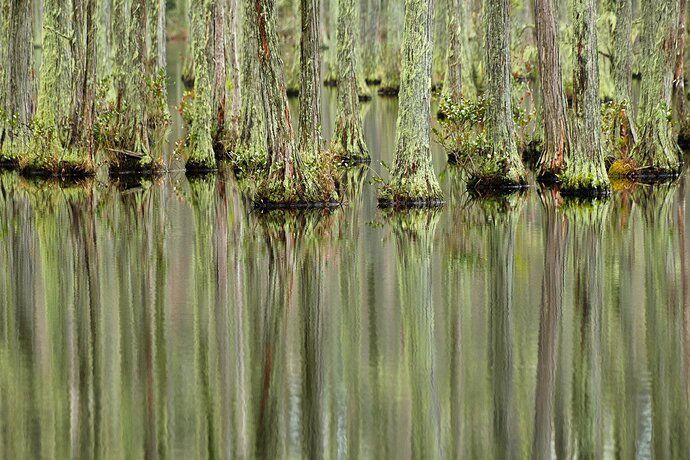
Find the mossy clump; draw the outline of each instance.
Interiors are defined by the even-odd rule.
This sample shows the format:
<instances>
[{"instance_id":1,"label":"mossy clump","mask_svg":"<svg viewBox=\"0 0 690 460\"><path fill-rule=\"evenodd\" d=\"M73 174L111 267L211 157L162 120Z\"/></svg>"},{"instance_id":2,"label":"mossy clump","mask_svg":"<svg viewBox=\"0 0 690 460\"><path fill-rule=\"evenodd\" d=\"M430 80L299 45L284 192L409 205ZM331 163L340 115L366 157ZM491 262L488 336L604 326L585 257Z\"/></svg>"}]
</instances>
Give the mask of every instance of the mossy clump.
<instances>
[{"instance_id":1,"label":"mossy clump","mask_svg":"<svg viewBox=\"0 0 690 460\"><path fill-rule=\"evenodd\" d=\"M560 190L563 195L580 196L605 196L610 194L610 184L608 176L603 165L597 165L593 162L589 161L580 161L575 164L571 164L567 165L563 173L559 177Z\"/></svg>"},{"instance_id":2,"label":"mossy clump","mask_svg":"<svg viewBox=\"0 0 690 460\"><path fill-rule=\"evenodd\" d=\"M420 174L415 174L394 176L391 181L380 186L378 193L378 202L380 207L432 207L441 206L445 204L442 192L436 180Z\"/></svg>"},{"instance_id":3,"label":"mossy clump","mask_svg":"<svg viewBox=\"0 0 690 460\"><path fill-rule=\"evenodd\" d=\"M29 135L20 142L14 143L17 147L21 144L18 155L18 166L22 174L27 175L46 176L90 176L95 174L96 168L93 159L93 152L85 146L77 144L70 145L70 140L71 131L66 123L58 123L58 126L49 126L36 119L31 127Z\"/></svg>"},{"instance_id":4,"label":"mossy clump","mask_svg":"<svg viewBox=\"0 0 690 460\"><path fill-rule=\"evenodd\" d=\"M607 163L611 163L621 159L624 163L629 163L630 154L635 142L635 126L632 125L632 113L630 105L627 101L608 101L603 103L601 107L603 142L603 147L606 157Z\"/></svg>"}]
</instances>

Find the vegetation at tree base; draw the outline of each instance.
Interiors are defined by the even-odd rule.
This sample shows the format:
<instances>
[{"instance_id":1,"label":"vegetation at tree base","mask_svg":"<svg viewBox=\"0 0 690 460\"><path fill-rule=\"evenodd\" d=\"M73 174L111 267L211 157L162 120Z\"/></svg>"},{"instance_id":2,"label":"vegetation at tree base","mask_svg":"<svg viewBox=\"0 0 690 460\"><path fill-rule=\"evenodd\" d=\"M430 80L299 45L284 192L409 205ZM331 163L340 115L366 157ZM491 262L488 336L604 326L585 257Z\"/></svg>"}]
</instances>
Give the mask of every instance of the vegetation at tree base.
<instances>
[{"instance_id":1,"label":"vegetation at tree base","mask_svg":"<svg viewBox=\"0 0 690 460\"><path fill-rule=\"evenodd\" d=\"M373 85L381 96L396 96L399 106L395 160L378 193L381 203L436 204L443 201L431 163L432 103L440 119L432 130L450 160L465 169L468 188L506 191L529 184L532 171L538 181L556 183L564 193L595 195L609 193L610 178L623 177L652 181L678 176L682 162L681 145L690 140L690 112L686 107L685 68L687 0L597 2L593 0L535 0L429 1L425 7L391 0L276 0L254 3L238 0L103 0L42 1L40 9L30 0L0 0L0 87L0 163L34 175L93 175L103 164L113 177L125 173L149 175L164 171L171 160L181 156L188 172L215 172L226 159L238 175L250 181L257 205L320 206L339 202L335 163L368 162L371 157L364 139L362 100L371 97ZM183 139L175 139L177 157L165 154L170 135L167 89L167 40L187 39L181 77L190 88L179 105L188 129ZM338 108L333 136L323 134L320 107L322 84L337 86ZM287 96L299 96L298 126L294 126ZM33 41L40 44L40 64L35 55ZM331 138L326 150L323 137ZM639 90L639 105L633 96Z\"/></svg>"}]
</instances>

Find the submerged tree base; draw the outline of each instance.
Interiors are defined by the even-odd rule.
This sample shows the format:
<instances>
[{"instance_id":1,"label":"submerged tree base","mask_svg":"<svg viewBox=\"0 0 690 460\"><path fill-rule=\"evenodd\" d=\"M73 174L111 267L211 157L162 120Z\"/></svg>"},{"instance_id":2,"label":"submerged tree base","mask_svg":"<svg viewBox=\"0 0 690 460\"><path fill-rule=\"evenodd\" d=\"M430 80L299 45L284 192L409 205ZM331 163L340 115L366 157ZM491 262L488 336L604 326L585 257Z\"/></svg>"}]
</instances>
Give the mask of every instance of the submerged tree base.
<instances>
[{"instance_id":1,"label":"submerged tree base","mask_svg":"<svg viewBox=\"0 0 690 460\"><path fill-rule=\"evenodd\" d=\"M678 178L681 172L681 165L680 163L674 168L639 167L636 162L630 159L624 160L616 160L610 167L608 173L612 179L627 179L639 182L648 183L662 183Z\"/></svg>"},{"instance_id":2,"label":"submerged tree base","mask_svg":"<svg viewBox=\"0 0 690 460\"><path fill-rule=\"evenodd\" d=\"M27 176L52 177L64 177L83 178L95 175L96 171L93 162L81 151L79 152L66 152L59 158L45 158L38 156L28 156L20 159L18 164L21 174Z\"/></svg>"},{"instance_id":3,"label":"submerged tree base","mask_svg":"<svg viewBox=\"0 0 690 460\"><path fill-rule=\"evenodd\" d=\"M365 83L369 86L378 86L380 85L382 80L379 78L373 77L375 78L365 78Z\"/></svg>"},{"instance_id":4,"label":"submerged tree base","mask_svg":"<svg viewBox=\"0 0 690 460\"><path fill-rule=\"evenodd\" d=\"M125 153L109 151L110 157L108 161L109 167L109 175L113 176L124 175L133 175L152 176L161 174L163 171L163 163L161 159L155 160L148 155L141 156Z\"/></svg>"},{"instance_id":5,"label":"submerged tree base","mask_svg":"<svg viewBox=\"0 0 690 460\"><path fill-rule=\"evenodd\" d=\"M383 185L379 191L378 202L379 207L393 207L397 208L412 207L436 207L444 205L445 201L436 181L430 178L409 176L404 175L393 179L390 183Z\"/></svg>"}]
</instances>

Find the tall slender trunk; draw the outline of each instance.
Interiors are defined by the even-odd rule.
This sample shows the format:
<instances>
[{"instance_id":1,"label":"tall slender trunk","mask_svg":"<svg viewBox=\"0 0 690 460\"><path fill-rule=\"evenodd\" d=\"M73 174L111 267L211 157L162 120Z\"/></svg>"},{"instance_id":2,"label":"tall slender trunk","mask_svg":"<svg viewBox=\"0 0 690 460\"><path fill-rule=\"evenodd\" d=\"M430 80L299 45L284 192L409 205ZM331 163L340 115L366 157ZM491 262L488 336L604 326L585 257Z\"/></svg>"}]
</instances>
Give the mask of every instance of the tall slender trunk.
<instances>
[{"instance_id":1,"label":"tall slender trunk","mask_svg":"<svg viewBox=\"0 0 690 460\"><path fill-rule=\"evenodd\" d=\"M404 9L402 0L385 0L385 4L382 15L383 19L381 32L383 44L382 50L383 72L379 94L384 95L397 95L400 88L401 58L401 31L404 27L403 26Z\"/></svg>"},{"instance_id":2,"label":"tall slender trunk","mask_svg":"<svg viewBox=\"0 0 690 460\"><path fill-rule=\"evenodd\" d=\"M564 159L570 150L572 142L567 114L567 105L563 85L557 28L557 15L554 9L553 0L535 0L535 25L540 79L543 102L544 144L538 167L538 175L541 180L553 181L562 171L565 164Z\"/></svg>"},{"instance_id":3,"label":"tall slender trunk","mask_svg":"<svg viewBox=\"0 0 690 460\"><path fill-rule=\"evenodd\" d=\"M563 191L567 193L586 194L608 193L610 187L604 160L601 142L601 119L600 110L598 57L595 0L573 0L571 6L574 29L574 44L573 109L573 129L575 136L574 146L566 157L565 167L560 179Z\"/></svg>"},{"instance_id":4,"label":"tall slender trunk","mask_svg":"<svg viewBox=\"0 0 690 460\"><path fill-rule=\"evenodd\" d=\"M381 15L381 0L362 0L361 21L361 60L365 79L368 84L378 84L381 80L381 70L379 36L379 22Z\"/></svg>"},{"instance_id":5,"label":"tall slender trunk","mask_svg":"<svg viewBox=\"0 0 690 460\"><path fill-rule=\"evenodd\" d=\"M299 112L299 150L307 163L318 161L321 155L321 123L320 90L321 81L320 72L321 61L320 54L319 33L320 29L319 0L300 0L301 24L300 51L300 64L301 82Z\"/></svg>"},{"instance_id":6,"label":"tall slender trunk","mask_svg":"<svg viewBox=\"0 0 690 460\"><path fill-rule=\"evenodd\" d=\"M296 147L293 128L286 93L285 78L279 50L275 22L276 0L256 0L251 12L258 26L255 31L257 35L257 50L261 101L266 127L266 139L268 175L260 185L255 198L257 206L266 206L322 203L334 201L335 197L334 183L330 174L320 174L322 171L304 167L304 159Z\"/></svg>"},{"instance_id":7,"label":"tall slender trunk","mask_svg":"<svg viewBox=\"0 0 690 460\"><path fill-rule=\"evenodd\" d=\"M442 199L442 193L432 165L430 147L430 123L432 44L433 0L405 0L405 24L402 48L402 71L400 79L400 93L397 126L395 157L390 182L380 190L379 201L381 205L438 204Z\"/></svg>"},{"instance_id":8,"label":"tall slender trunk","mask_svg":"<svg viewBox=\"0 0 690 460\"><path fill-rule=\"evenodd\" d=\"M263 166L267 161L266 126L262 105L257 52L259 48L256 30L258 26L257 17L253 10L254 6L251 1L242 0L242 22L241 27L242 41L240 59L240 86L242 90L238 138L234 148L233 161L237 170L253 169Z\"/></svg>"},{"instance_id":9,"label":"tall slender trunk","mask_svg":"<svg viewBox=\"0 0 690 460\"><path fill-rule=\"evenodd\" d=\"M35 96L33 73L33 9L31 0L3 0L0 4L0 40L5 44L0 51L0 124L0 162L14 159L17 153L11 144L14 137L26 130L34 112ZM13 119L18 124L16 128L10 123Z\"/></svg>"},{"instance_id":10,"label":"tall slender trunk","mask_svg":"<svg viewBox=\"0 0 690 460\"><path fill-rule=\"evenodd\" d=\"M226 9L226 28L227 32L225 36L226 66L226 73L229 84L229 88L228 113L226 117L226 129L229 141L226 147L230 148L234 145L238 138L242 91L241 92L240 71L239 54L240 44L238 38L238 0L227 0Z\"/></svg>"},{"instance_id":11,"label":"tall slender trunk","mask_svg":"<svg viewBox=\"0 0 690 460\"><path fill-rule=\"evenodd\" d=\"M354 161L368 161L370 157L363 135L361 118L359 110L358 89L356 78L356 63L354 23L356 0L338 0L337 44L338 50L337 58L338 62L338 110L335 130L332 141L332 151L337 157Z\"/></svg>"},{"instance_id":12,"label":"tall slender trunk","mask_svg":"<svg viewBox=\"0 0 690 460\"><path fill-rule=\"evenodd\" d=\"M446 0L450 2L447 17L448 41L446 59L446 64L447 68L443 88L443 96L453 101L459 101L462 96L462 30L465 26L462 20L463 16L462 11L463 5L461 0Z\"/></svg>"},{"instance_id":13,"label":"tall slender trunk","mask_svg":"<svg viewBox=\"0 0 690 460\"><path fill-rule=\"evenodd\" d=\"M484 188L521 186L526 183L526 171L518 152L513 118L511 96L510 35L509 0L486 0L484 16L485 24L487 85L486 90L487 103L486 110L486 128L489 152L484 152L470 172L469 186Z\"/></svg>"},{"instance_id":14,"label":"tall slender trunk","mask_svg":"<svg viewBox=\"0 0 690 460\"><path fill-rule=\"evenodd\" d=\"M448 31L448 18L451 14L451 0L436 0L434 11L433 28L433 42L432 67L432 87L435 89L443 85L447 71Z\"/></svg>"},{"instance_id":15,"label":"tall slender trunk","mask_svg":"<svg viewBox=\"0 0 690 460\"><path fill-rule=\"evenodd\" d=\"M639 124L641 128L639 141L632 151L632 159L637 169L633 175L640 176L664 176L677 174L681 165L679 148L672 134L672 129L668 114L671 109L671 99L673 83L673 73L676 55L677 25L679 4L677 0L642 1L642 18L643 22L642 41L642 79L640 93L640 105Z\"/></svg>"},{"instance_id":16,"label":"tall slender trunk","mask_svg":"<svg viewBox=\"0 0 690 460\"><path fill-rule=\"evenodd\" d=\"M216 89L213 83L213 61L217 55L215 49L213 0L202 0L195 4L192 10L192 48L194 67L194 90L193 113L188 142L189 155L186 161L186 170L193 171L215 170L216 166L212 130L215 125L213 111Z\"/></svg>"},{"instance_id":17,"label":"tall slender trunk","mask_svg":"<svg viewBox=\"0 0 690 460\"><path fill-rule=\"evenodd\" d=\"M690 139L690 121L688 118L684 79L685 79L684 67L685 57L686 28L687 14L687 0L679 0L679 12L677 24L676 52L673 83L673 95L675 114L679 123L679 138L686 144Z\"/></svg>"}]
</instances>

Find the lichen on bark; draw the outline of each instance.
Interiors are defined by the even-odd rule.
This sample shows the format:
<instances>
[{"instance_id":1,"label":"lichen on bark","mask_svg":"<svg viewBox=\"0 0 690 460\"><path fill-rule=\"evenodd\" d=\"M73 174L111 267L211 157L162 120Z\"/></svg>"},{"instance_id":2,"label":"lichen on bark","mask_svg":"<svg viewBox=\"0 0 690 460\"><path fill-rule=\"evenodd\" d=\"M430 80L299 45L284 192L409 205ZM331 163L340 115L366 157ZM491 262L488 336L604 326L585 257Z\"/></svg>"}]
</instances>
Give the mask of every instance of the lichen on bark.
<instances>
[{"instance_id":1,"label":"lichen on bark","mask_svg":"<svg viewBox=\"0 0 690 460\"><path fill-rule=\"evenodd\" d=\"M638 124L640 128L639 140L633 149L631 157L636 171L631 175L653 177L675 175L679 172L681 164L679 148L673 136L670 118L671 110L671 100L677 35L676 28L679 6L676 0L642 1L642 18L643 22L641 67L642 77L640 92L640 110Z\"/></svg>"},{"instance_id":2,"label":"lichen on bark","mask_svg":"<svg viewBox=\"0 0 690 460\"><path fill-rule=\"evenodd\" d=\"M462 96L462 53L463 49L462 42L462 30L465 26L463 22L463 6L461 0L445 0L450 2L447 17L447 24L448 44L446 52L446 66L445 79L443 85L442 96L453 101L459 101Z\"/></svg>"},{"instance_id":3,"label":"lichen on bark","mask_svg":"<svg viewBox=\"0 0 690 460\"><path fill-rule=\"evenodd\" d=\"M318 40L320 23L319 12L319 0L300 0L301 25L300 44L300 78L299 129L299 149L307 164L319 162L322 156L321 121L321 104L320 91L321 79L320 74L321 60Z\"/></svg>"},{"instance_id":4,"label":"lichen on bark","mask_svg":"<svg viewBox=\"0 0 690 460\"><path fill-rule=\"evenodd\" d=\"M572 142L569 121L567 115L567 106L563 84L562 72L557 27L557 13L554 8L553 0L535 0L535 9L536 39L538 51L539 74L542 96L543 109L541 113L544 126L544 143L537 168L537 175L540 180L554 181L563 170L565 163L565 158L570 152Z\"/></svg>"},{"instance_id":5,"label":"lichen on bark","mask_svg":"<svg viewBox=\"0 0 690 460\"><path fill-rule=\"evenodd\" d=\"M571 0L571 11L574 34L573 52L574 62L572 117L575 141L565 159L565 168L558 177L563 193L591 195L607 194L610 190L601 143L601 118L599 96L599 76L595 0Z\"/></svg>"},{"instance_id":6,"label":"lichen on bark","mask_svg":"<svg viewBox=\"0 0 690 460\"><path fill-rule=\"evenodd\" d=\"M73 0L66 5L56 0L46 0L43 26L44 38L37 107L25 148L20 152L19 165L22 171L30 174L53 175L89 175L95 173L93 127L94 123L95 73L97 62L96 44L97 36L95 13L95 0Z\"/></svg>"},{"instance_id":7,"label":"lichen on bark","mask_svg":"<svg viewBox=\"0 0 690 460\"><path fill-rule=\"evenodd\" d=\"M442 203L443 196L432 165L430 145L432 38L433 0L405 0L405 23L402 47L402 70L400 80L400 88L395 159L392 167L390 180L379 191L379 203L386 206L427 205L437 205Z\"/></svg>"},{"instance_id":8,"label":"lichen on bark","mask_svg":"<svg viewBox=\"0 0 690 460\"><path fill-rule=\"evenodd\" d=\"M486 132L489 148L480 156L475 158L469 172L468 186L472 188L506 188L526 185L526 170L518 153L512 107L511 96L509 0L488 0L485 4L484 18L485 22L486 56L487 84L485 95L487 101Z\"/></svg>"},{"instance_id":9,"label":"lichen on bark","mask_svg":"<svg viewBox=\"0 0 690 460\"><path fill-rule=\"evenodd\" d=\"M330 174L330 169L320 164L307 164L296 146L285 87L285 78L278 45L278 38L275 26L276 0L256 0L251 11L256 27L256 54L258 58L259 90L264 118L266 124L267 174L259 186L254 199L256 205L260 207L292 206L299 205L308 206L333 204L337 199L333 177Z\"/></svg>"},{"instance_id":10,"label":"lichen on bark","mask_svg":"<svg viewBox=\"0 0 690 460\"><path fill-rule=\"evenodd\" d=\"M192 120L187 142L188 155L186 161L186 170L191 171L202 171L217 169L212 136L214 89L212 83L213 61L215 57L213 46L215 42L213 36L213 0L201 0L195 4L192 10L192 48L194 67L194 96L192 114Z\"/></svg>"},{"instance_id":11,"label":"lichen on bark","mask_svg":"<svg viewBox=\"0 0 690 460\"><path fill-rule=\"evenodd\" d=\"M356 64L354 23L355 15L355 0L338 0L338 9L339 9L337 30L338 64L338 109L335 130L331 143L331 151L338 158L355 162L370 161L370 156L363 136L362 123L359 108L358 87L356 79Z\"/></svg>"},{"instance_id":12,"label":"lichen on bark","mask_svg":"<svg viewBox=\"0 0 690 460\"><path fill-rule=\"evenodd\" d=\"M383 73L381 81L381 86L377 92L381 95L392 96L397 95L400 88L401 58L401 31L403 30L404 16L404 4L402 0L387 1L383 10L382 16L384 18L381 25Z\"/></svg>"}]
</instances>

